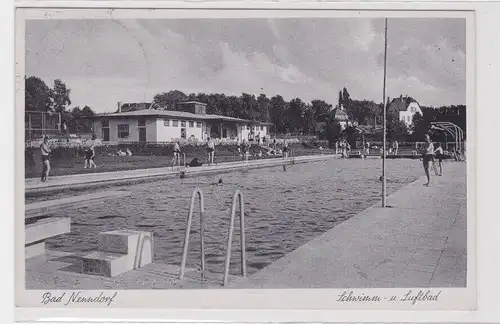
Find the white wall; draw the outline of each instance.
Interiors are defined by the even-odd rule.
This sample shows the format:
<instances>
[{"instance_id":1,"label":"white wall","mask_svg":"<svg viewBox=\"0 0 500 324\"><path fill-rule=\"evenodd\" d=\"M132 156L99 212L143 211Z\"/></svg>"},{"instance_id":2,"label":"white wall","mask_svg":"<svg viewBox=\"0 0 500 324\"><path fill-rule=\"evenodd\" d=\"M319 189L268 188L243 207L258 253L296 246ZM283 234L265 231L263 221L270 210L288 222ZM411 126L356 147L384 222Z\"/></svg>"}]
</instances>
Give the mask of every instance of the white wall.
<instances>
[{"instance_id":1,"label":"white wall","mask_svg":"<svg viewBox=\"0 0 500 324\"><path fill-rule=\"evenodd\" d=\"M146 141L149 142L157 142L157 123L156 118L149 118L147 119L146 120Z\"/></svg>"},{"instance_id":2,"label":"white wall","mask_svg":"<svg viewBox=\"0 0 500 324\"><path fill-rule=\"evenodd\" d=\"M138 119L127 119L121 118L119 119L107 119L109 122L109 142L113 142L117 143L124 142L139 142L139 134ZM155 142L157 138L156 125L156 121L150 118L146 120L146 142ZM129 136L126 138L118 138L118 124L129 124ZM97 138L104 140L103 136L102 125L101 119L94 121L94 133Z\"/></svg>"},{"instance_id":3,"label":"white wall","mask_svg":"<svg viewBox=\"0 0 500 324\"><path fill-rule=\"evenodd\" d=\"M269 126L265 125L259 126L261 125L251 125L249 130L248 128L247 130L247 125L245 124L246 125L241 125L240 128L242 130L239 130L240 134L240 138L241 140L248 139L251 132L253 130L255 136L259 134L260 132L260 137L261 139L269 134Z\"/></svg>"},{"instance_id":4,"label":"white wall","mask_svg":"<svg viewBox=\"0 0 500 324\"><path fill-rule=\"evenodd\" d=\"M193 127L189 126L189 120L178 120L177 126L173 126L174 119L158 118L156 124L156 129L158 142L169 142L173 139L181 139L181 129L186 128L186 139L189 139L192 134L195 138L202 141L203 131L203 123L200 121L193 121ZM185 121L187 126L181 127L181 121ZM201 123L200 127L198 128L196 123ZM168 126L164 124L167 119L168 123Z\"/></svg>"},{"instance_id":5,"label":"white wall","mask_svg":"<svg viewBox=\"0 0 500 324\"><path fill-rule=\"evenodd\" d=\"M406 111L400 111L399 114L399 120L404 121L408 126L412 124L412 119L414 114L415 115L418 111L421 115L422 113L422 112L419 106L416 102L413 102L408 105L408 107Z\"/></svg>"}]
</instances>

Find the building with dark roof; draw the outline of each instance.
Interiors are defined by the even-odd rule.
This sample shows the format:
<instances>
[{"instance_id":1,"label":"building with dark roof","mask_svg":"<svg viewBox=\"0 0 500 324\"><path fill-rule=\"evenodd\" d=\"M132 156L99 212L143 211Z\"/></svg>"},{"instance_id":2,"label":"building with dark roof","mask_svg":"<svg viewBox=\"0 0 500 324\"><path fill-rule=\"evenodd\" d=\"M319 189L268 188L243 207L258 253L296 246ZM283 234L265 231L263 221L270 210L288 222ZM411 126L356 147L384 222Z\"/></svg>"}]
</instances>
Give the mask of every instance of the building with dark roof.
<instances>
[{"instance_id":1,"label":"building with dark roof","mask_svg":"<svg viewBox=\"0 0 500 324\"><path fill-rule=\"evenodd\" d=\"M171 142L177 140L193 138L199 140L205 140L209 137L227 139L249 139L257 136L261 138L269 134L271 123L211 114L206 114L206 104L194 101L179 103L182 110L178 111L157 109L152 109L153 105L149 103L127 104L118 103L118 112L98 114L92 117L95 136L105 142L117 143L122 142Z\"/></svg>"},{"instance_id":2,"label":"building with dark roof","mask_svg":"<svg viewBox=\"0 0 500 324\"><path fill-rule=\"evenodd\" d=\"M402 95L398 98L396 98L391 101L388 107L387 114L395 117L402 121L404 121L408 126L412 124L412 119L414 115L418 112L422 115L422 111L417 101L411 97L407 96L403 97Z\"/></svg>"}]
</instances>

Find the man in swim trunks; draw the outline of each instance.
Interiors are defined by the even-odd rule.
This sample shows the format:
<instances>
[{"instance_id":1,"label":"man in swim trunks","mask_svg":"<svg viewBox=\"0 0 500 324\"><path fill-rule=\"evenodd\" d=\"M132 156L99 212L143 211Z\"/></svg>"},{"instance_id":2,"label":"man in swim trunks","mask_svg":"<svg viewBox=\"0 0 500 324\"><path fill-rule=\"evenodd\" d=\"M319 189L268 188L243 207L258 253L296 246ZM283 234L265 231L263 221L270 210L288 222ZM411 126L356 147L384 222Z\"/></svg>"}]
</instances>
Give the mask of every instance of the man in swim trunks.
<instances>
[{"instance_id":1,"label":"man in swim trunks","mask_svg":"<svg viewBox=\"0 0 500 324\"><path fill-rule=\"evenodd\" d=\"M427 178L427 183L423 185L428 186L430 185L430 179L429 164L432 160L433 162L434 152L434 147L429 134L425 135L426 144L422 158L424 170Z\"/></svg>"},{"instance_id":2,"label":"man in swim trunks","mask_svg":"<svg viewBox=\"0 0 500 324\"><path fill-rule=\"evenodd\" d=\"M439 176L442 176L443 170L442 163L443 159L443 155L444 153L441 144L438 144L438 146L435 151L435 157L438 162L439 170Z\"/></svg>"},{"instance_id":3,"label":"man in swim trunks","mask_svg":"<svg viewBox=\"0 0 500 324\"><path fill-rule=\"evenodd\" d=\"M42 183L43 182L47 181L48 176L50 171L50 161L49 156L51 152L51 150L48 145L48 138L49 137L45 136L43 142L40 147L41 151L42 160L43 166L43 170L41 178Z\"/></svg>"},{"instance_id":4,"label":"man in swim trunks","mask_svg":"<svg viewBox=\"0 0 500 324\"><path fill-rule=\"evenodd\" d=\"M180 157L181 151L180 146L180 142L176 142L174 146L173 154L174 156L174 165L176 165L180 166Z\"/></svg>"},{"instance_id":5,"label":"man in swim trunks","mask_svg":"<svg viewBox=\"0 0 500 324\"><path fill-rule=\"evenodd\" d=\"M208 140L207 144L208 158L209 165L212 165L214 162L215 144L213 140L209 137Z\"/></svg>"},{"instance_id":6,"label":"man in swim trunks","mask_svg":"<svg viewBox=\"0 0 500 324\"><path fill-rule=\"evenodd\" d=\"M247 140L246 139L242 142L241 147L242 159L243 161L247 161L248 160L249 144Z\"/></svg>"},{"instance_id":7,"label":"man in swim trunks","mask_svg":"<svg viewBox=\"0 0 500 324\"><path fill-rule=\"evenodd\" d=\"M288 143L286 139L284 140L283 149L283 155L284 159L287 159L288 158L289 150Z\"/></svg>"}]
</instances>

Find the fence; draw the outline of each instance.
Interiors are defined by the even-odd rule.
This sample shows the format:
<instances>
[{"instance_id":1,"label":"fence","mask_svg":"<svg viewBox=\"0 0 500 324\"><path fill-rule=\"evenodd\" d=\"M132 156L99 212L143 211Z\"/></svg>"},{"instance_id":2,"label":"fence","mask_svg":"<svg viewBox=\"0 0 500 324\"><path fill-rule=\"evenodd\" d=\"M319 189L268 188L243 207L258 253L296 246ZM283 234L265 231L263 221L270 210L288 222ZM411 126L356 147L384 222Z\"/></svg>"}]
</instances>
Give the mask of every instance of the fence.
<instances>
[{"instance_id":1,"label":"fence","mask_svg":"<svg viewBox=\"0 0 500 324\"><path fill-rule=\"evenodd\" d=\"M45 135L61 134L61 114L59 113L48 112L34 111L25 111L25 141L31 141L35 139L40 138Z\"/></svg>"}]
</instances>

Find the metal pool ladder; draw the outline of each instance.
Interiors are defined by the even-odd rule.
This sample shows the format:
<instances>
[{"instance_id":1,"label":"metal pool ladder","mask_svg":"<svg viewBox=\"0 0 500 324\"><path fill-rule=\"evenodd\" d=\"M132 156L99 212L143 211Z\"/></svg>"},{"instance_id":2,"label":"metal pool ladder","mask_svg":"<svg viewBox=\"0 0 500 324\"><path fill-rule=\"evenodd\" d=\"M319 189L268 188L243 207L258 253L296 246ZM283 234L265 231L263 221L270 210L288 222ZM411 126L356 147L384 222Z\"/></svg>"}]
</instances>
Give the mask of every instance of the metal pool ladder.
<instances>
[{"instance_id":1,"label":"metal pool ladder","mask_svg":"<svg viewBox=\"0 0 500 324\"><path fill-rule=\"evenodd\" d=\"M234 227L234 220L236 212L236 203L239 202L240 210L240 228L241 268L242 277L246 277L246 259L245 250L246 252L245 243L244 210L244 204L243 197L242 193L238 190L236 190L233 196L230 218L228 238L226 253L225 265L223 281L223 284L225 287L228 281L229 274L229 270L231 254L232 238Z\"/></svg>"},{"instance_id":2,"label":"metal pool ladder","mask_svg":"<svg viewBox=\"0 0 500 324\"><path fill-rule=\"evenodd\" d=\"M183 279L184 275L185 267L187 256L188 251L189 239L191 229L193 213L195 200L197 196L199 197L200 215L200 231L201 253L201 265L202 277L204 276L205 266L205 257L204 234L204 221L203 223L204 215L204 201L203 194L200 188L196 188L193 192L191 200L187 222L186 231L183 250L183 254L179 276L179 279Z\"/></svg>"},{"instance_id":3,"label":"metal pool ladder","mask_svg":"<svg viewBox=\"0 0 500 324\"><path fill-rule=\"evenodd\" d=\"M229 269L231 254L232 238L234 227L234 220L236 212L236 205L239 201L240 211L240 229L241 261L241 268L242 276L246 278L246 258L244 216L244 202L242 193L238 190L236 190L233 196L230 218L225 264L223 282L223 286L227 285L229 274ZM200 201L200 230L201 252L201 265L202 277L204 276L205 268L205 257L204 234L204 201L203 194L200 188L196 188L193 192L190 205L186 228L186 231L183 250L183 254L179 276L179 279L183 279L188 252L189 238L191 229L194 206L197 195Z\"/></svg>"}]
</instances>

